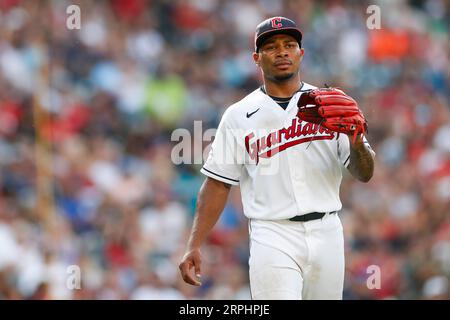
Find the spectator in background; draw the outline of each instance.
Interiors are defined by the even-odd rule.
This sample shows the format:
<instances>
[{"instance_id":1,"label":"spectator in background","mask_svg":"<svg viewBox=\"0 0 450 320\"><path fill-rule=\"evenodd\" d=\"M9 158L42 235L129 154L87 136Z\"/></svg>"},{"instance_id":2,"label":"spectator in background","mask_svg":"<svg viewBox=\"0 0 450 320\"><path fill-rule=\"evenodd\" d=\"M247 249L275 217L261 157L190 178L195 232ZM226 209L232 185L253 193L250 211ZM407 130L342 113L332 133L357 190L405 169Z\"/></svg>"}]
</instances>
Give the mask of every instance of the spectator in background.
<instances>
[{"instance_id":1,"label":"spectator in background","mask_svg":"<svg viewBox=\"0 0 450 320\"><path fill-rule=\"evenodd\" d=\"M272 2L263 0L209 1L116 0L108 2L80 1L83 19L81 30L66 30L65 2L0 1L0 199L0 297L8 299L138 299L245 298L249 296L246 274L247 229L238 194L231 196L224 218L213 232L205 249L216 253L205 264L204 286L200 289L184 287L177 276L176 264L184 247L193 212L195 197L190 191L197 190L202 181L195 164L175 165L169 161L171 148L170 133L177 128L193 128L193 120L201 120L205 130L216 126L224 107L243 97L259 81L248 51L253 39L248 38L257 22L274 15L283 15L296 20L309 35L304 46L310 49L303 62L304 71L313 84L320 85L332 79L331 85L354 90L348 93L358 100L370 123L369 139L377 154L377 170L370 184L362 186L349 179L343 181L341 197L346 206L342 212L347 250L345 299L441 299L449 297L448 282L450 275L450 146L450 89L449 2L439 0L381 2L382 30L369 30L366 26L368 1L288 1ZM42 100L50 118L39 125L52 146L51 178L55 209L47 222L37 206L38 193L36 139L37 120L33 111L33 98L41 95L35 82L46 61L50 62L50 85ZM72 264L79 265L83 273L82 290L67 290L59 275ZM369 290L366 285L369 265L379 265L382 273L381 290ZM214 268L225 263L229 268ZM214 281L207 276L214 272Z\"/></svg>"}]
</instances>

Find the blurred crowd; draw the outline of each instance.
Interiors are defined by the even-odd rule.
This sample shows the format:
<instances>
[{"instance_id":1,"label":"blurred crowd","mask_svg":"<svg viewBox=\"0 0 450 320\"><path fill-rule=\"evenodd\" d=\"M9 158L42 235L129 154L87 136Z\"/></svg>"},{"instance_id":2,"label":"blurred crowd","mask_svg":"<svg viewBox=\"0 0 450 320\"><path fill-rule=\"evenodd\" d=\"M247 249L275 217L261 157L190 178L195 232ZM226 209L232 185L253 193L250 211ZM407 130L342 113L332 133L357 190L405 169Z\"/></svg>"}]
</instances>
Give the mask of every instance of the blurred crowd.
<instances>
[{"instance_id":1,"label":"blurred crowd","mask_svg":"<svg viewBox=\"0 0 450 320\"><path fill-rule=\"evenodd\" d=\"M155 0L63 1L1 0L0 5L0 299L249 299L247 221L242 212L239 189L234 186L223 214L204 247L203 286L194 288L183 283L178 273L178 262L183 254L192 221L197 193L205 177L200 174L201 161L174 165L172 150L179 140L172 138L173 131L184 127L193 137L191 162L199 158L210 141L202 141L203 131L216 127L225 109L260 85L260 75L251 59L255 26L269 16L283 15L295 20L303 28L305 55L302 65L302 79L310 84L338 86L357 99L369 122L368 139L377 154L375 175L367 185L345 176L341 189L342 212L346 244L345 299L450 299L450 282L450 4L443 0L349 1L271 0ZM73 3L81 8L81 29L68 30L66 8ZM369 29L367 25L369 3L380 6L381 29ZM70 286L78 280L71 266L79 266L80 290ZM378 267L381 275L380 284L370 279ZM195 121L202 121L202 133L193 131Z\"/></svg>"}]
</instances>

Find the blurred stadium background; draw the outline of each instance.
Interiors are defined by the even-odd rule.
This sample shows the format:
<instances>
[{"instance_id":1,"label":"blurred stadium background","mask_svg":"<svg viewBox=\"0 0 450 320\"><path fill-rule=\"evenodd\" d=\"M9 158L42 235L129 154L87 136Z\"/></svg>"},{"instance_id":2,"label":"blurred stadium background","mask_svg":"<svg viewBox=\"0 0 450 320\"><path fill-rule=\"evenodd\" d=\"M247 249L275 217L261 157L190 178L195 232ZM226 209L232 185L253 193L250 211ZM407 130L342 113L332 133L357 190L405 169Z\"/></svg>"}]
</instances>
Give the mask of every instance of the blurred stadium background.
<instances>
[{"instance_id":1,"label":"blurred stadium background","mask_svg":"<svg viewBox=\"0 0 450 320\"><path fill-rule=\"evenodd\" d=\"M365 185L347 177L342 184L343 218L346 240L346 264L345 299L450 299L450 77L450 2L442 0L363 1L177 0L43 1L0 0L0 299L249 299L247 222L242 213L239 190L234 188L224 213L204 248L204 286L197 288L182 284L177 268L191 225L197 192L204 178L198 171L201 165L174 165L170 160L172 147L171 134L176 127L192 130L194 121L201 120L203 129L215 128L225 108L258 86L260 77L251 59L253 35L256 24L269 16L282 15L295 19L303 29L306 53L301 75L306 82L320 86L325 83L343 88L358 100L369 121L369 140L377 153L375 177ZM75 3L81 7L81 30L66 29L66 7ZM369 30L366 26L368 4L380 5L382 30ZM66 284L69 265L79 265L82 277L81 290L68 290ZM381 268L381 289L369 290L366 285L370 264Z\"/></svg>"}]
</instances>

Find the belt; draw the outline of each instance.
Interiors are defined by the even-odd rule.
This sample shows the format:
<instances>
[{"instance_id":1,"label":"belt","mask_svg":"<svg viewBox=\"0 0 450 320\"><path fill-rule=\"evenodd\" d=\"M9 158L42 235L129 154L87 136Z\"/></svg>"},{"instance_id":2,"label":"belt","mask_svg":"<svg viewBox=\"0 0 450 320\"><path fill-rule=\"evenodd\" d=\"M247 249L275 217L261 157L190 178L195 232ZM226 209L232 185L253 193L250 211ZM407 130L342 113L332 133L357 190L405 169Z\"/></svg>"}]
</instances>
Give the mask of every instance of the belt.
<instances>
[{"instance_id":1,"label":"belt","mask_svg":"<svg viewBox=\"0 0 450 320\"><path fill-rule=\"evenodd\" d=\"M293 221L304 222L314 220L321 219L328 213L326 212L313 212L311 213L310 213L302 215L298 215L293 217L287 220ZM329 212L329 214L334 214L338 211L331 211L333 212Z\"/></svg>"}]
</instances>

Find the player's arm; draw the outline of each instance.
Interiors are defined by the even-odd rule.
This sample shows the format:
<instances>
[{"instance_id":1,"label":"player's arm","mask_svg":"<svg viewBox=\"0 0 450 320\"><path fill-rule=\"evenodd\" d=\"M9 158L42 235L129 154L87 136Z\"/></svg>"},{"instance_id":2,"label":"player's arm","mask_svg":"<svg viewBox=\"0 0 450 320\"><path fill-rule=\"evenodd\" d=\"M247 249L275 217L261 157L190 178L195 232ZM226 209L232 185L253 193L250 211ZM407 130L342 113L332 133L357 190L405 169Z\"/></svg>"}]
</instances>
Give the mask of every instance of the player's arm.
<instances>
[{"instance_id":1,"label":"player's arm","mask_svg":"<svg viewBox=\"0 0 450 320\"><path fill-rule=\"evenodd\" d=\"M216 223L224 208L227 200L231 185L225 183L208 177L203 184L199 192L194 220L186 252L179 266L180 271L184 281L189 284L198 286L202 284L198 279L201 275L201 256L200 247L207 236ZM195 277L190 271L194 267Z\"/></svg>"},{"instance_id":2,"label":"player's arm","mask_svg":"<svg viewBox=\"0 0 450 320\"><path fill-rule=\"evenodd\" d=\"M347 168L353 177L363 182L368 182L372 178L374 170L374 157L373 153L367 146L364 142L361 135L353 142L351 137L349 137L350 143L350 162Z\"/></svg>"}]
</instances>

